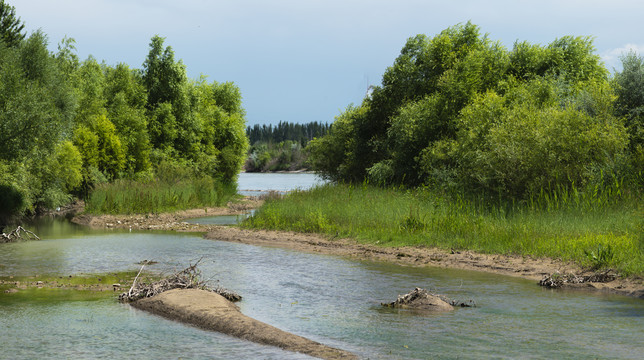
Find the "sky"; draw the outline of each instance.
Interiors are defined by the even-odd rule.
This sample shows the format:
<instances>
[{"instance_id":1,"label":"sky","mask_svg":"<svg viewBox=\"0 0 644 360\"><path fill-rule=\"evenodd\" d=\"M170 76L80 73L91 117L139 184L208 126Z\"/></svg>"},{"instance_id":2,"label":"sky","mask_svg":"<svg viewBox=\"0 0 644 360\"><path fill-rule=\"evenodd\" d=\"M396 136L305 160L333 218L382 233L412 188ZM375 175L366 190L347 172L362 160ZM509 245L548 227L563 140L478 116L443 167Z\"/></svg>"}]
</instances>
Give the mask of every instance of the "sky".
<instances>
[{"instance_id":1,"label":"sky","mask_svg":"<svg viewBox=\"0 0 644 360\"><path fill-rule=\"evenodd\" d=\"M644 55L644 2L632 0L547 0L535 1L513 0L441 0L271 0L4 0L14 7L29 33L40 28L48 37L51 51L56 51L57 45L65 36L75 39L78 57L85 59L90 55L110 65L125 63L134 68L141 68L149 49L150 38L159 34L186 66L189 78L197 78L205 74L209 81L233 81L241 90L248 124L276 124L281 121L304 123L313 121L332 122L349 104L360 104L370 85L378 85L386 68L391 66L408 38L422 33L432 37L450 26L471 21L493 40L497 40L510 49L516 40L545 45L565 35L592 36L597 51L609 69L619 69L619 56L630 49Z\"/></svg>"}]
</instances>

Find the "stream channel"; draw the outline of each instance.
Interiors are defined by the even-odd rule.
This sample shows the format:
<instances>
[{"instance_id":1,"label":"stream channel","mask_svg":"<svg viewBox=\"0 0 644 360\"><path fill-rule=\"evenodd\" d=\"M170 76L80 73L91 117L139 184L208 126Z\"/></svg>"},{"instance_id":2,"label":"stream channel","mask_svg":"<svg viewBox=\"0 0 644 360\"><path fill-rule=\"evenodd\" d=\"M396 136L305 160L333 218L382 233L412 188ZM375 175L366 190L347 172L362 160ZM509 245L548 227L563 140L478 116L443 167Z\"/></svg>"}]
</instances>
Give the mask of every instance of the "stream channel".
<instances>
[{"instance_id":1,"label":"stream channel","mask_svg":"<svg viewBox=\"0 0 644 360\"><path fill-rule=\"evenodd\" d=\"M245 298L238 304L244 314L282 329L328 345L350 351L365 359L482 359L491 358L640 359L644 353L644 301L627 297L576 291L557 291L542 289L532 281L478 272L432 268L416 268L280 249L202 239L200 234L106 230L92 230L61 221L44 221L31 226L44 240L0 245L0 276L72 275L137 270L142 259L159 261L147 269L166 273L181 269L203 257L200 267L205 278L219 279L219 284L237 292ZM119 303L112 292L88 295L84 292L40 289L29 289L13 294L0 293L0 359L105 359L122 358L159 359L305 359L310 357L252 343L167 320ZM474 300L478 307L457 309L451 313L433 314L382 308L379 303L391 301L415 287L423 287L459 300Z\"/></svg>"}]
</instances>

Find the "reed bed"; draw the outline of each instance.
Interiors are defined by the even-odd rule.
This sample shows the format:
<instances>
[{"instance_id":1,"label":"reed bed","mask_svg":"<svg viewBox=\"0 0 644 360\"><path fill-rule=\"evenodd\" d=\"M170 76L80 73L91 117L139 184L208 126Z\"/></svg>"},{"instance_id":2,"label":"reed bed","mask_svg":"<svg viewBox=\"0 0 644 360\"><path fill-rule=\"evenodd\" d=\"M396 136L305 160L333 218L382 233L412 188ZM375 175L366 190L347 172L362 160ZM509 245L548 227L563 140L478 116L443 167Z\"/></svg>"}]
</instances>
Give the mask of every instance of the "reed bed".
<instances>
[{"instance_id":1,"label":"reed bed","mask_svg":"<svg viewBox=\"0 0 644 360\"><path fill-rule=\"evenodd\" d=\"M223 184L206 176L205 178L166 182L158 180L146 182L139 182L127 180L119 180L112 183L101 185L93 190L86 204L86 211L95 214L138 214L168 212L209 206L214 207L223 205L236 196L236 185Z\"/></svg>"}]
</instances>

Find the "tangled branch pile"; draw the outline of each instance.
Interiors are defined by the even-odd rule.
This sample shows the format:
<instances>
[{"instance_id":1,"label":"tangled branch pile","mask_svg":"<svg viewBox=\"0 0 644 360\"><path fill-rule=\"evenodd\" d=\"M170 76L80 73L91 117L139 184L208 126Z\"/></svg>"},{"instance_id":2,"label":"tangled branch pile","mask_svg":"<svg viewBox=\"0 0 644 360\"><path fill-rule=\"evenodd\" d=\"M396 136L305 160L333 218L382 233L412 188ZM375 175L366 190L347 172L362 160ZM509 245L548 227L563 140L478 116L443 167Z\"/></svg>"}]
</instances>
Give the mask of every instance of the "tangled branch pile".
<instances>
[{"instance_id":1,"label":"tangled branch pile","mask_svg":"<svg viewBox=\"0 0 644 360\"><path fill-rule=\"evenodd\" d=\"M166 291L178 288L185 289L200 289L214 292L233 302L240 301L242 297L236 293L218 286L214 289L209 287L206 281L201 280L201 273L197 268L198 261L196 264L190 266L159 281L148 283L141 282L137 283L138 278L145 265L143 265L129 290L119 295L119 301L124 302L132 302L144 298L151 297Z\"/></svg>"},{"instance_id":2,"label":"tangled branch pile","mask_svg":"<svg viewBox=\"0 0 644 360\"><path fill-rule=\"evenodd\" d=\"M545 275L539 282L539 285L550 288L560 288L567 284L580 284L593 282L598 283L606 283L614 280L618 277L611 268L602 272L597 272L590 275L576 275L571 273L563 275L557 272L549 275Z\"/></svg>"},{"instance_id":3,"label":"tangled branch pile","mask_svg":"<svg viewBox=\"0 0 644 360\"><path fill-rule=\"evenodd\" d=\"M427 305L436 305L432 303L438 299L452 306L461 307L474 307L476 306L473 300L461 301L450 299L443 295L430 293L425 289L416 287L414 290L406 294L398 296L397 300L391 303L382 303L383 306L396 308L407 307L423 307Z\"/></svg>"},{"instance_id":4,"label":"tangled branch pile","mask_svg":"<svg viewBox=\"0 0 644 360\"><path fill-rule=\"evenodd\" d=\"M6 234L3 232L0 236L0 242L6 243L21 240L34 240L32 239L40 240L40 238L34 233L30 231L25 229L21 226L18 226L16 229ZM22 237L25 236L25 238Z\"/></svg>"}]
</instances>

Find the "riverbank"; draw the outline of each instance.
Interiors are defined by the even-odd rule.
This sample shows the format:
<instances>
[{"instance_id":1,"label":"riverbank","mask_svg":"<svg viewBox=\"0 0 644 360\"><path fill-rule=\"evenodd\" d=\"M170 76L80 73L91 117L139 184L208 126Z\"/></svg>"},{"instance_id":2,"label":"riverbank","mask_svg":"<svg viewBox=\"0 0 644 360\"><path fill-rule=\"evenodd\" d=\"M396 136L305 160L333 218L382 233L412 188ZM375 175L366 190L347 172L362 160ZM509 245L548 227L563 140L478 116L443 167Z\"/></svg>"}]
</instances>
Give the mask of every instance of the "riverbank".
<instances>
[{"instance_id":1,"label":"riverbank","mask_svg":"<svg viewBox=\"0 0 644 360\"><path fill-rule=\"evenodd\" d=\"M71 222L81 225L97 228L114 228L138 230L158 230L192 232L204 232L208 229L202 225L192 224L187 223L183 220L194 218L212 216L241 215L261 206L263 201L255 197L246 197L242 201L236 202L230 202L224 207L207 207L196 209L183 210L174 212L150 214L114 215L109 214L99 215L95 215L79 212L79 214L71 218Z\"/></svg>"},{"instance_id":2,"label":"riverbank","mask_svg":"<svg viewBox=\"0 0 644 360\"><path fill-rule=\"evenodd\" d=\"M204 233L206 238L216 240L290 249L297 251L342 256L359 260L382 261L408 266L430 266L480 271L524 278L537 282L547 275L558 273L563 275L568 274L582 275L593 273L573 263L542 257L485 254L472 251L456 251L420 246L410 246L394 247L360 243L354 239L306 233L243 229L232 226L202 225L188 223L183 220L195 217L225 215L238 215L261 205L261 201L249 198L240 203L232 204L225 208L197 209L172 213L140 215L91 215L83 214L72 218L73 222L97 228L120 228L140 230L157 230ZM634 276L626 278L619 278L605 283L589 282L581 284L565 284L564 288L620 294L644 299L644 279Z\"/></svg>"}]
</instances>

